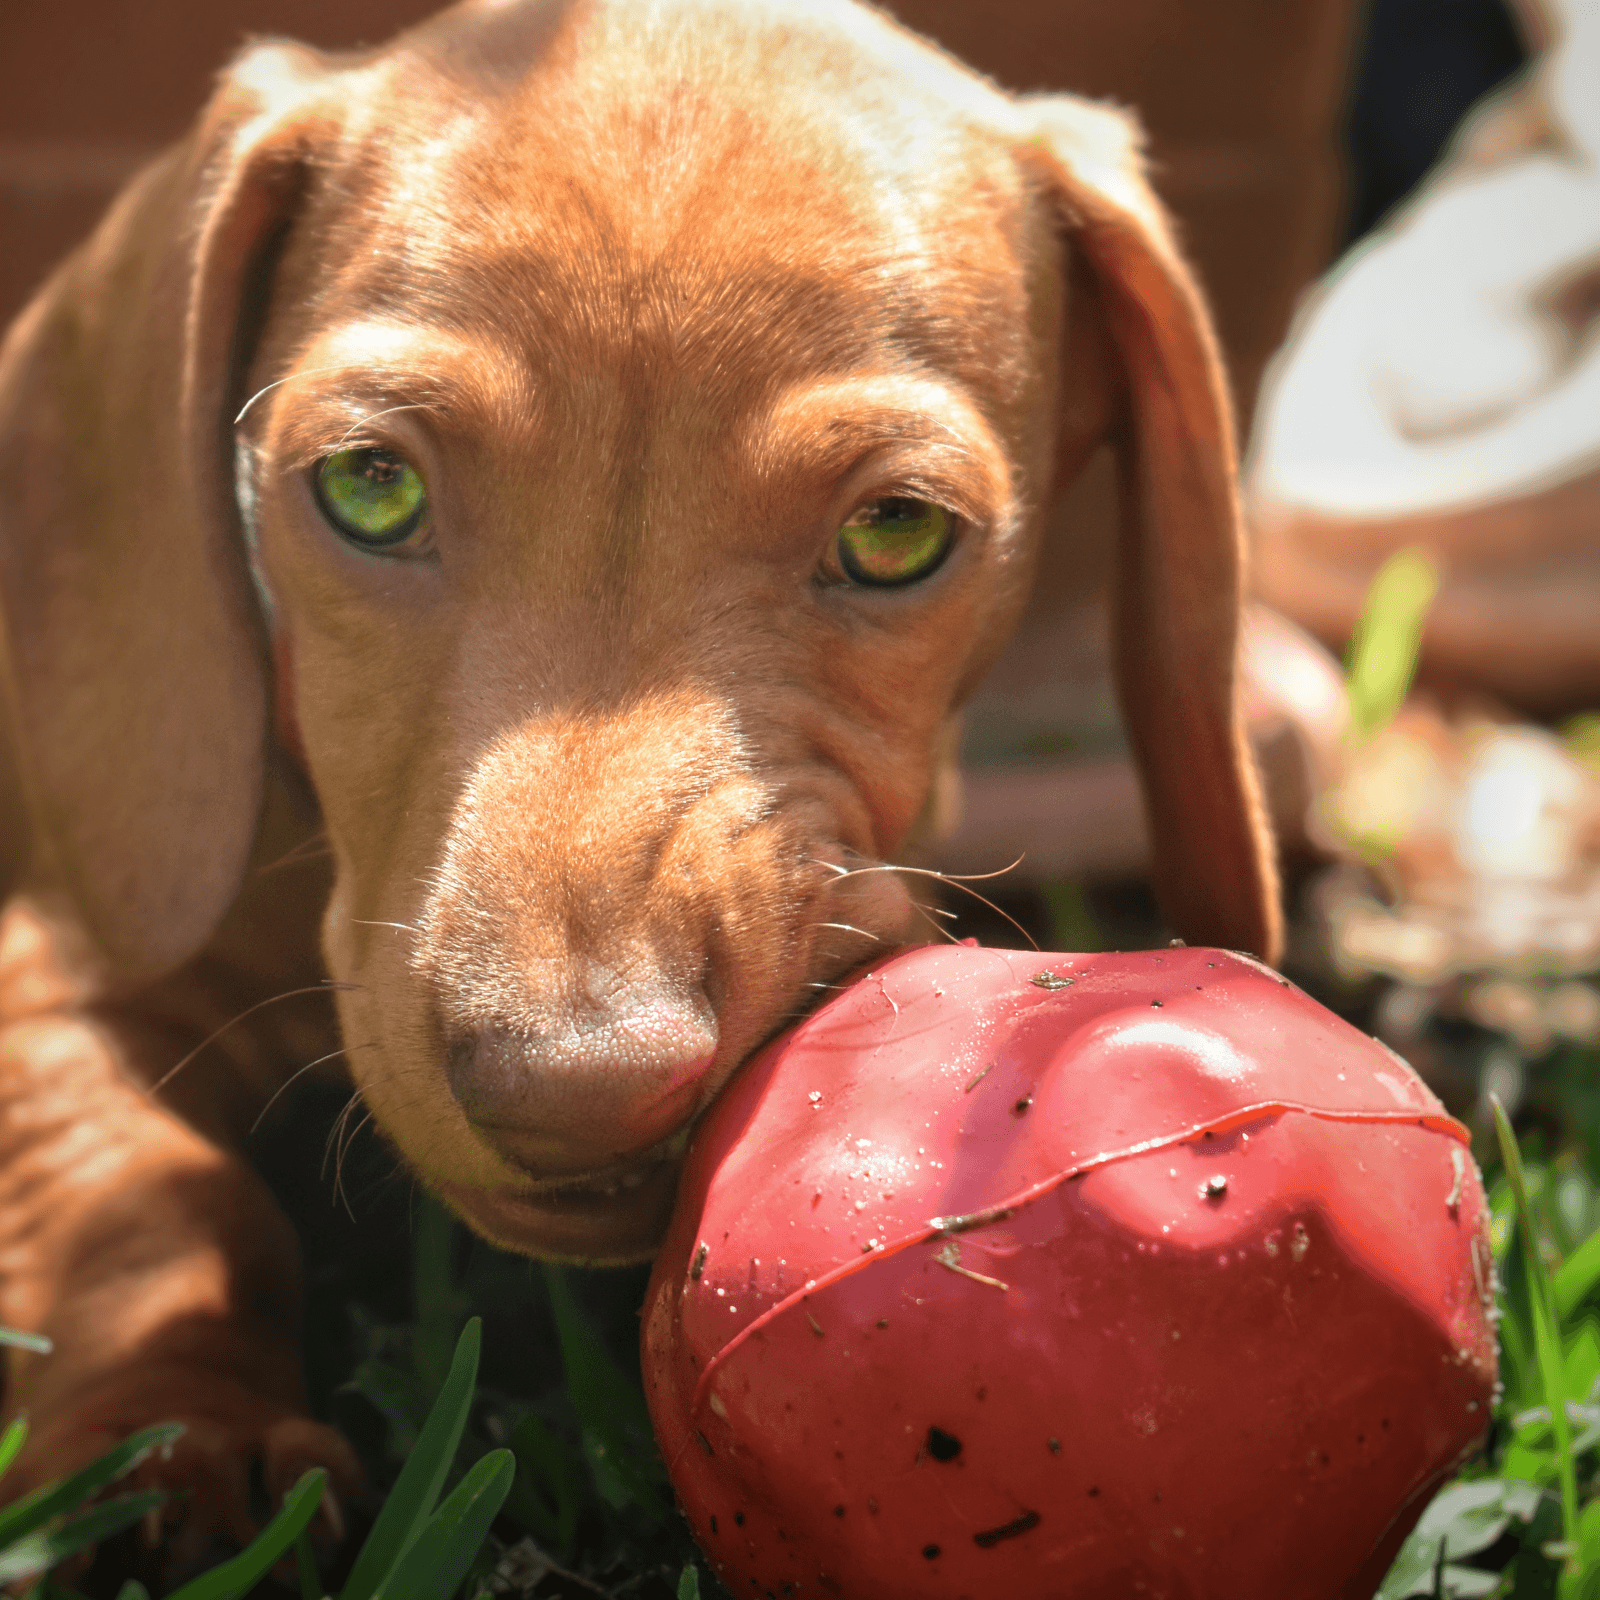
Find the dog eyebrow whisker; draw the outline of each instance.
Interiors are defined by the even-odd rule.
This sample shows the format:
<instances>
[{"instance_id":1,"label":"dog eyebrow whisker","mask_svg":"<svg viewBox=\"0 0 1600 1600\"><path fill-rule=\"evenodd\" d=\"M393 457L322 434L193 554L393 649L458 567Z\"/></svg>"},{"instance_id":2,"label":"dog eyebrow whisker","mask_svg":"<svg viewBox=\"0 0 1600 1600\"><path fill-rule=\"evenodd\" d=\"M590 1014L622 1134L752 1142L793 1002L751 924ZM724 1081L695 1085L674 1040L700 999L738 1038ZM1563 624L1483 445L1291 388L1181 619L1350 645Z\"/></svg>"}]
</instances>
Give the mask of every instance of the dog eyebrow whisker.
<instances>
[{"instance_id":1,"label":"dog eyebrow whisker","mask_svg":"<svg viewBox=\"0 0 1600 1600\"><path fill-rule=\"evenodd\" d=\"M326 372L341 370L341 365L335 364L295 371L262 387L249 398L233 420L233 426L238 427L256 402L273 389L298 378Z\"/></svg>"},{"instance_id":2,"label":"dog eyebrow whisker","mask_svg":"<svg viewBox=\"0 0 1600 1600\"><path fill-rule=\"evenodd\" d=\"M406 411L430 409L419 402L394 406L366 415L350 426L338 442L342 446L356 433L381 417Z\"/></svg>"},{"instance_id":3,"label":"dog eyebrow whisker","mask_svg":"<svg viewBox=\"0 0 1600 1600\"><path fill-rule=\"evenodd\" d=\"M391 928L406 932L418 937L422 936L420 930L410 925L401 922L352 918L350 922L354 925Z\"/></svg>"}]
</instances>

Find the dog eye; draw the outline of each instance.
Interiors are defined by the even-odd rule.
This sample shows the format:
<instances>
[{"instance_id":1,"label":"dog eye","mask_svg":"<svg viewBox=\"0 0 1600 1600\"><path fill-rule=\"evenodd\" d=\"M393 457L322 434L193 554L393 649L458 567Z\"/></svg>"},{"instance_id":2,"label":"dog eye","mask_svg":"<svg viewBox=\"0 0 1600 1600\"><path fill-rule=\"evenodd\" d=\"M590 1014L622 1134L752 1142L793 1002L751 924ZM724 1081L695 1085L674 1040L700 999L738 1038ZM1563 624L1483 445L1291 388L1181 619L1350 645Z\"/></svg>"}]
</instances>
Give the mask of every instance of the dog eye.
<instances>
[{"instance_id":1,"label":"dog eye","mask_svg":"<svg viewBox=\"0 0 1600 1600\"><path fill-rule=\"evenodd\" d=\"M339 452L320 461L315 472L316 495L322 511L339 533L360 547L377 550L393 548L403 542L420 524L427 502L426 488L418 472L401 457L387 450L359 448Z\"/></svg>"},{"instance_id":2,"label":"dog eye","mask_svg":"<svg viewBox=\"0 0 1600 1600\"><path fill-rule=\"evenodd\" d=\"M907 497L893 496L875 499L858 507L838 533L837 546L839 561L844 573L856 583L878 586L903 585L930 575L943 561L953 543L955 518L932 502Z\"/></svg>"}]
</instances>

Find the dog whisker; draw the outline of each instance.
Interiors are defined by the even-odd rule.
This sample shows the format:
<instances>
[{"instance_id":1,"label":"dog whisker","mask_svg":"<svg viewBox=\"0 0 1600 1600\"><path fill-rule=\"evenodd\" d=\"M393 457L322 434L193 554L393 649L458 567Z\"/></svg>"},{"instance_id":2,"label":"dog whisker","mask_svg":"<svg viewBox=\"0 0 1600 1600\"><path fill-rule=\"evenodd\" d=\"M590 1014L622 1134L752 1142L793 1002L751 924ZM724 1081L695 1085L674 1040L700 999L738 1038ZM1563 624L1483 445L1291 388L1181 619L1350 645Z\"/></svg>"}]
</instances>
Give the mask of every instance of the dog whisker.
<instances>
[{"instance_id":1,"label":"dog whisker","mask_svg":"<svg viewBox=\"0 0 1600 1600\"><path fill-rule=\"evenodd\" d=\"M266 385L254 393L247 401L233 420L233 426L238 427L258 400L272 390L284 384L316 373L343 370L335 364L321 367L302 369Z\"/></svg>"},{"instance_id":2,"label":"dog whisker","mask_svg":"<svg viewBox=\"0 0 1600 1600\"><path fill-rule=\"evenodd\" d=\"M840 878L881 873L904 873L950 884L968 894L1009 923L1025 938L1032 949L1037 952L1040 948L1030 933L1013 916L971 887L971 883L1002 875L1013 871L1025 857L1020 856L1007 867L991 873L964 875L950 874L931 869L887 863L883 863L849 869ZM821 865L833 865L825 862Z\"/></svg>"},{"instance_id":3,"label":"dog whisker","mask_svg":"<svg viewBox=\"0 0 1600 1600\"><path fill-rule=\"evenodd\" d=\"M364 416L352 425L340 439L339 444L342 448L358 431L379 418L405 411L429 409L421 404L414 403L403 405L397 405Z\"/></svg>"},{"instance_id":4,"label":"dog whisker","mask_svg":"<svg viewBox=\"0 0 1600 1600\"><path fill-rule=\"evenodd\" d=\"M956 944L960 942L954 933L933 920L931 913L939 908L929 908L913 902L913 909L926 921L933 932L949 943Z\"/></svg>"},{"instance_id":5,"label":"dog whisker","mask_svg":"<svg viewBox=\"0 0 1600 1600\"><path fill-rule=\"evenodd\" d=\"M315 833L301 841L272 861L264 864L256 870L256 876L260 877L285 867L320 858L331 853L332 847L325 829L320 829Z\"/></svg>"},{"instance_id":6,"label":"dog whisker","mask_svg":"<svg viewBox=\"0 0 1600 1600\"><path fill-rule=\"evenodd\" d=\"M327 1163L333 1153L335 1141L355 1106L363 1101L365 1091L358 1085L343 1106L330 1127L325 1144L321 1176L326 1176Z\"/></svg>"},{"instance_id":7,"label":"dog whisker","mask_svg":"<svg viewBox=\"0 0 1600 1600\"><path fill-rule=\"evenodd\" d=\"M303 1074L339 1056L353 1053L358 1050L376 1048L376 1041L361 1045L342 1047L327 1053L300 1067L283 1082L264 1105L248 1131L247 1137L255 1133L277 1100Z\"/></svg>"},{"instance_id":8,"label":"dog whisker","mask_svg":"<svg viewBox=\"0 0 1600 1600\"><path fill-rule=\"evenodd\" d=\"M848 924L833 922L822 922L812 925L815 927L833 929L854 933L878 942L883 942L883 936Z\"/></svg>"},{"instance_id":9,"label":"dog whisker","mask_svg":"<svg viewBox=\"0 0 1600 1600\"><path fill-rule=\"evenodd\" d=\"M807 857L811 864L826 868L843 877L880 872L904 872L955 883L975 882L1000 877L1014 871L1026 858L1025 852L1005 867L984 873L970 874L956 874L937 869L882 862L872 862L856 867L846 867L819 857Z\"/></svg>"},{"instance_id":10,"label":"dog whisker","mask_svg":"<svg viewBox=\"0 0 1600 1600\"><path fill-rule=\"evenodd\" d=\"M373 1118L374 1113L369 1107L354 1128L349 1127L350 1119L357 1106L365 1103L363 1089L357 1087L335 1120L325 1147L323 1169L325 1174L329 1153L334 1157L333 1192L335 1201L342 1202L352 1222L356 1221L354 1212L342 1187L344 1161L357 1136Z\"/></svg>"},{"instance_id":11,"label":"dog whisker","mask_svg":"<svg viewBox=\"0 0 1600 1600\"><path fill-rule=\"evenodd\" d=\"M146 1098L152 1100L180 1072L224 1033L259 1010L281 1001L305 995L347 991L363 988L360 984L327 980L317 984L282 992L259 1001L240 1012L218 1027L145 1090Z\"/></svg>"},{"instance_id":12,"label":"dog whisker","mask_svg":"<svg viewBox=\"0 0 1600 1600\"><path fill-rule=\"evenodd\" d=\"M334 1178L334 1197L343 1204L351 1221L355 1222L356 1218L348 1196L344 1191L342 1181L344 1160L358 1135L373 1119L374 1113L368 1110L349 1132L336 1154Z\"/></svg>"}]
</instances>

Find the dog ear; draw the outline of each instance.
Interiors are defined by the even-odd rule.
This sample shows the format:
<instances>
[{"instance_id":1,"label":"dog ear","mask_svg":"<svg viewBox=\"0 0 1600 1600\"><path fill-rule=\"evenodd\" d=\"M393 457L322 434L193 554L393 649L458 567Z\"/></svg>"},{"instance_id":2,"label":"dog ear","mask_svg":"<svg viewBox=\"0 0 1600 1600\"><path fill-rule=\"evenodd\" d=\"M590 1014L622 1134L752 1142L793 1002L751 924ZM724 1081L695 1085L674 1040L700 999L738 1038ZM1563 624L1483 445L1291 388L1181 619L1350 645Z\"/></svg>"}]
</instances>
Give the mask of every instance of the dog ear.
<instances>
[{"instance_id":1,"label":"dog ear","mask_svg":"<svg viewBox=\"0 0 1600 1600\"><path fill-rule=\"evenodd\" d=\"M303 181L321 59L296 47L257 46L232 67L192 135L131 183L91 239L57 271L0 346L0 668L9 734L29 817L29 892L71 914L118 979L134 980L172 969L202 945L232 900L248 857L260 802L266 741L264 642L232 487L231 417L274 257Z\"/></svg>"},{"instance_id":2,"label":"dog ear","mask_svg":"<svg viewBox=\"0 0 1600 1600\"><path fill-rule=\"evenodd\" d=\"M1117 687L1130 740L1143 778L1156 883L1166 916L1186 939L1276 958L1281 942L1281 916L1270 833L1239 711L1236 683L1243 549L1231 414L1219 357L1198 289L1175 249L1163 210L1144 179L1137 138L1130 120L1108 108L1065 97L1026 97L1017 103L1034 134L1022 151L1061 209L1072 265L1065 350L1058 490L1107 437L1118 452L1122 512L1113 606Z\"/></svg>"}]
</instances>

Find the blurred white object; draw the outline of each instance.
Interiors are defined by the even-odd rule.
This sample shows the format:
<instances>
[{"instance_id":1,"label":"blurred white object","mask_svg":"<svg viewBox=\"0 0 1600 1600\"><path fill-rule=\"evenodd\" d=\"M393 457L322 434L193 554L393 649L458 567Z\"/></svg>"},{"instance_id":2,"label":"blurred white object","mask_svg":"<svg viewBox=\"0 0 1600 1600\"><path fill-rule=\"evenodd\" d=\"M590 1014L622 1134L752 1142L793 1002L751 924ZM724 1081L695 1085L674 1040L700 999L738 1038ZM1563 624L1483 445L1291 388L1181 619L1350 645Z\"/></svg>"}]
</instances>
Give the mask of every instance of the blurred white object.
<instances>
[{"instance_id":1,"label":"blurred white object","mask_svg":"<svg viewBox=\"0 0 1600 1600\"><path fill-rule=\"evenodd\" d=\"M1437 985L1458 975L1487 972L1557 975L1600 971L1600 774L1547 729L1475 719L1447 720L1425 701L1412 701L1384 731L1349 750L1342 780L1323 795L1321 815L1331 841L1367 861L1387 892L1380 896L1370 872L1349 865L1334 869L1319 886L1321 909L1337 961L1348 969L1382 972L1412 984ZM1550 1016L1518 1022L1507 1007L1522 991L1489 988L1479 996L1480 1020L1524 1038L1586 1037L1592 1024L1584 995L1571 989Z\"/></svg>"},{"instance_id":2,"label":"blurred white object","mask_svg":"<svg viewBox=\"0 0 1600 1600\"><path fill-rule=\"evenodd\" d=\"M1252 451L1251 493L1268 501L1361 517L1409 513L1520 495L1600 466L1600 339L1580 319L1594 312L1583 290L1600 266L1600 0L1563 0L1560 45L1540 61L1539 76L1561 143L1523 151L1490 167L1446 167L1389 226L1352 254L1309 300L1269 381Z\"/></svg>"},{"instance_id":3,"label":"blurred white object","mask_svg":"<svg viewBox=\"0 0 1600 1600\"><path fill-rule=\"evenodd\" d=\"M1334 645L1348 636L1373 573L1393 550L1415 543L1435 553L1445 575L1424 639L1423 670L1434 682L1485 688L1524 709L1550 715L1600 701L1600 336L1600 0L1554 0L1529 20L1553 41L1525 81L1480 105L1417 197L1349 255L1307 299L1265 385L1247 464L1247 503L1256 543L1255 578L1259 595Z\"/></svg>"},{"instance_id":4,"label":"blurred white object","mask_svg":"<svg viewBox=\"0 0 1600 1600\"><path fill-rule=\"evenodd\" d=\"M1550 883L1570 875L1578 861L1583 826L1595 809L1594 778L1567 753L1558 739L1540 729L1520 725L1491 736L1476 753L1464 777L1454 830L1457 859L1468 872L1484 877Z\"/></svg>"}]
</instances>

